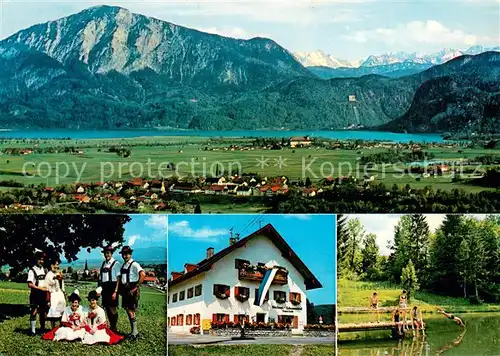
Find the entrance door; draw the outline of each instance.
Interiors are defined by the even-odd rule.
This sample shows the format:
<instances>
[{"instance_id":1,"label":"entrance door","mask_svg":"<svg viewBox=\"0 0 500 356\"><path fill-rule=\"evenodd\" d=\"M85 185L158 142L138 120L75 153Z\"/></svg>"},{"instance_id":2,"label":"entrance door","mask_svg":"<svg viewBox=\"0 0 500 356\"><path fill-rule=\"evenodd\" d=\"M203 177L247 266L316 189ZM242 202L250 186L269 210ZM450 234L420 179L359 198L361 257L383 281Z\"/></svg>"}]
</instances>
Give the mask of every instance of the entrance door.
<instances>
[{"instance_id":1,"label":"entrance door","mask_svg":"<svg viewBox=\"0 0 500 356\"><path fill-rule=\"evenodd\" d=\"M293 324L292 324L294 329L297 329L298 327L298 316L294 316L293 319Z\"/></svg>"},{"instance_id":2,"label":"entrance door","mask_svg":"<svg viewBox=\"0 0 500 356\"><path fill-rule=\"evenodd\" d=\"M256 322L258 323L260 322L265 323L265 319L266 313L257 313L256 316Z\"/></svg>"}]
</instances>

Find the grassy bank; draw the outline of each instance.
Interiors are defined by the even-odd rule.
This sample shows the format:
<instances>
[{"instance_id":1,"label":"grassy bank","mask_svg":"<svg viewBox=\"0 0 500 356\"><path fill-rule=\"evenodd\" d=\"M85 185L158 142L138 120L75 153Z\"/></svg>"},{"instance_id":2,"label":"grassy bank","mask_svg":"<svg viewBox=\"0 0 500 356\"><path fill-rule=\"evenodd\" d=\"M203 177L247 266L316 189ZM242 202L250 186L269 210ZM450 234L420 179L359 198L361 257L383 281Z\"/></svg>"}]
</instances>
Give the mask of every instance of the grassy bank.
<instances>
[{"instance_id":1,"label":"grassy bank","mask_svg":"<svg viewBox=\"0 0 500 356\"><path fill-rule=\"evenodd\" d=\"M333 345L220 345L216 346L205 346L201 347L185 346L169 346L168 351L168 356L209 356L213 355L222 356L258 356L262 355L285 356L292 356L299 355L304 356L327 355L333 355L335 354Z\"/></svg>"},{"instance_id":2,"label":"grassy bank","mask_svg":"<svg viewBox=\"0 0 500 356\"><path fill-rule=\"evenodd\" d=\"M0 314L8 320L0 320L0 355L66 355L79 355L83 354L102 355L164 355L166 351L166 346L165 300L165 295L146 287L142 287L140 305L137 316L139 331L142 337L134 343L126 340L117 345L95 345L89 346L74 342L61 342L45 341L39 336L32 337L27 335L29 327L29 309L28 305L29 293L27 286L23 283L0 282ZM95 287L95 283L79 283L75 286L67 287L67 292L71 293L74 287L78 288L82 297L82 305L87 306L85 297L88 292ZM125 311L120 308L118 328L119 332L126 334L130 332L130 326ZM47 323L46 327L50 327L50 323Z\"/></svg>"},{"instance_id":3,"label":"grassy bank","mask_svg":"<svg viewBox=\"0 0 500 356\"><path fill-rule=\"evenodd\" d=\"M399 297L403 289L398 285L382 282L367 282L344 280L338 280L338 293L337 297L339 312L350 312L344 308L367 308L369 305L369 298L373 292L377 292L379 297L379 307L389 307L398 305ZM410 301L410 306L417 305L425 312L435 312L438 306L450 311L457 313L476 312L500 312L500 304L490 304L486 303L478 305L471 304L468 299L443 296L423 291L417 291Z\"/></svg>"}]
</instances>

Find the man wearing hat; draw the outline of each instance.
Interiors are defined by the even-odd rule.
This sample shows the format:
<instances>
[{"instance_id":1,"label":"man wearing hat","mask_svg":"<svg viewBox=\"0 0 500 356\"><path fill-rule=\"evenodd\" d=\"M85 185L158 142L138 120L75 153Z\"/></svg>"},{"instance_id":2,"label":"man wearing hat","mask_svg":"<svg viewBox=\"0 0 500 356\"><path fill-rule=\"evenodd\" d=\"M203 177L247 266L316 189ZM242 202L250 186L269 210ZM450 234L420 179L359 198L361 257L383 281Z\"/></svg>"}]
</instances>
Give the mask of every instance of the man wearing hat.
<instances>
[{"instance_id":1,"label":"man wearing hat","mask_svg":"<svg viewBox=\"0 0 500 356\"><path fill-rule=\"evenodd\" d=\"M100 269L99 280L98 284L102 289L102 305L104 308L109 321L111 330L117 331L118 313L117 309L119 302L118 293L120 270L120 263L112 257L115 249L111 246L107 246L102 250L105 260L104 260Z\"/></svg>"},{"instance_id":2,"label":"man wearing hat","mask_svg":"<svg viewBox=\"0 0 500 356\"><path fill-rule=\"evenodd\" d=\"M145 272L141 266L137 262L132 259L133 250L128 246L124 246L120 252L124 261L123 265L120 272L120 279L119 288L122 299L122 306L127 312L131 327L131 334L129 335L129 339L133 340L137 339L138 334L136 318L136 311L138 307L138 303L140 298L140 285L142 284L145 277Z\"/></svg>"},{"instance_id":3,"label":"man wearing hat","mask_svg":"<svg viewBox=\"0 0 500 356\"><path fill-rule=\"evenodd\" d=\"M27 282L30 289L30 295L29 299L30 303L30 335L36 335L36 317L39 313L40 324L42 332L45 330L45 321L48 308L49 299L48 290L45 285L45 279L47 271L44 267L45 255L43 252L39 251L35 253L35 265L29 268Z\"/></svg>"}]
</instances>

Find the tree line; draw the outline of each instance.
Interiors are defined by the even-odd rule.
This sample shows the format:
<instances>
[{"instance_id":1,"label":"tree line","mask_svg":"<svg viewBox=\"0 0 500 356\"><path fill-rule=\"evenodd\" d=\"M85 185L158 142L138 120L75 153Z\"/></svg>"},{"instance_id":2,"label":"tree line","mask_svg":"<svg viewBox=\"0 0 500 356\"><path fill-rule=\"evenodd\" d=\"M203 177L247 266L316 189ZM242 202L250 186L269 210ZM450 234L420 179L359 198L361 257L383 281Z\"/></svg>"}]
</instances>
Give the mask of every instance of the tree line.
<instances>
[{"instance_id":1,"label":"tree line","mask_svg":"<svg viewBox=\"0 0 500 356\"><path fill-rule=\"evenodd\" d=\"M403 215L395 226L393 238L388 242L389 256L382 255L376 241L376 235L365 231L364 227L358 218L348 218L344 216L338 216L337 226L338 274L340 278L359 279L369 281L388 281L401 284L403 288L410 292L410 296L419 289L442 295L467 298L471 303L491 302L495 303L500 302L500 215L489 215L482 220L469 215L446 215L440 226L432 233L425 216L420 214Z\"/></svg>"}]
</instances>

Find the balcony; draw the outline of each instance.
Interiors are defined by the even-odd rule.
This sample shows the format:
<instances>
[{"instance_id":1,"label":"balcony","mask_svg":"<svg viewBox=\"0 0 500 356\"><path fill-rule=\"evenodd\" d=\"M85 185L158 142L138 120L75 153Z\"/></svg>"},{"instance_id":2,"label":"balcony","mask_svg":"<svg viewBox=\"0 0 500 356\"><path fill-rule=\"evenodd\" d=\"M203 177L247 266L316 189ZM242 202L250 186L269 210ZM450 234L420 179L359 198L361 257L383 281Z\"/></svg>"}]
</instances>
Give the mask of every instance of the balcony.
<instances>
[{"instance_id":1,"label":"balcony","mask_svg":"<svg viewBox=\"0 0 500 356\"><path fill-rule=\"evenodd\" d=\"M258 282L262 281L265 275L266 271L264 268L251 268L250 266L246 268L242 268L238 270L238 278L241 280L257 281ZM277 272L271 284L284 285L288 283L288 271L284 269L277 270Z\"/></svg>"}]
</instances>

